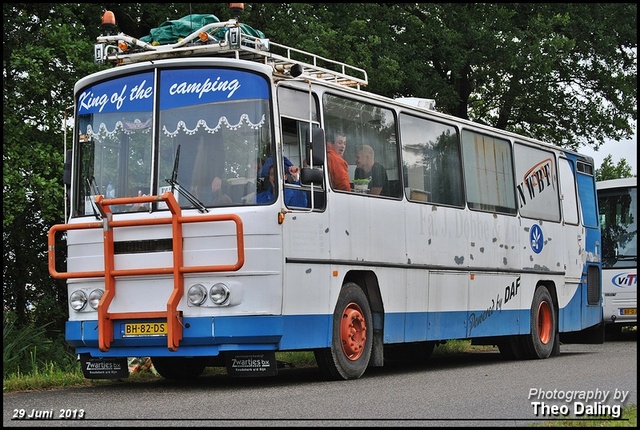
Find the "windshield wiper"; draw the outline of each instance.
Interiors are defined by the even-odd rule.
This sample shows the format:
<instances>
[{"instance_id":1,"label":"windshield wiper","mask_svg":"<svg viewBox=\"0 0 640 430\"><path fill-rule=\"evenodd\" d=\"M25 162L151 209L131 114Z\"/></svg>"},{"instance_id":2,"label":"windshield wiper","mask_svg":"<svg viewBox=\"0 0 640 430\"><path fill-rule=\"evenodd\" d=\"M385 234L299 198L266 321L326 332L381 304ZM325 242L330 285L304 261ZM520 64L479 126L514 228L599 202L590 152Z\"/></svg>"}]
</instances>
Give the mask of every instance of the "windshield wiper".
<instances>
[{"instance_id":1,"label":"windshield wiper","mask_svg":"<svg viewBox=\"0 0 640 430\"><path fill-rule=\"evenodd\" d=\"M98 207L95 201L95 196L99 195L100 193L94 177L89 178L87 177L86 179L89 192L90 193L89 198L90 202L95 218L99 220L103 219L102 209Z\"/></svg>"},{"instance_id":2,"label":"windshield wiper","mask_svg":"<svg viewBox=\"0 0 640 430\"><path fill-rule=\"evenodd\" d=\"M176 190L184 197L194 206L202 213L207 213L208 209L204 205L199 199L187 190L181 187L178 181L178 170L179 164L180 150L181 146L179 144L178 146L175 159L173 168L172 177L169 179L165 179L166 182L171 185L171 191L172 193Z\"/></svg>"}]
</instances>

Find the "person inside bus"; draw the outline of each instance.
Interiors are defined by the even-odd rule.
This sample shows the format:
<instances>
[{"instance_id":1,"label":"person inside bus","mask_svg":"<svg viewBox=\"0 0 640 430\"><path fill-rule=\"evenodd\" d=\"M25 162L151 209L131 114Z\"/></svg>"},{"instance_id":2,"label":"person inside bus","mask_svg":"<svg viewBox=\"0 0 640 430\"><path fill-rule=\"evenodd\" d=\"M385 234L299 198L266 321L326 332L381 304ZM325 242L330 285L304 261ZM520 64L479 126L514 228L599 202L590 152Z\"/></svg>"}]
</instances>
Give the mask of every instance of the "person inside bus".
<instances>
[{"instance_id":1,"label":"person inside bus","mask_svg":"<svg viewBox=\"0 0 640 430\"><path fill-rule=\"evenodd\" d=\"M263 191L263 183L264 179L261 175L261 171L263 164L261 157L256 157L255 161L250 163L247 170L247 181L244 187L244 196L241 198L242 204L254 204L258 192Z\"/></svg>"},{"instance_id":2,"label":"person inside bus","mask_svg":"<svg viewBox=\"0 0 640 430\"><path fill-rule=\"evenodd\" d=\"M212 197L212 206L220 206L231 205L232 201L231 197L224 192L222 185L222 181L220 177L216 176L212 181L211 185Z\"/></svg>"},{"instance_id":3,"label":"person inside bus","mask_svg":"<svg viewBox=\"0 0 640 430\"><path fill-rule=\"evenodd\" d=\"M275 201L275 190L276 186L275 177L275 168L270 157L265 163L262 170L267 176L267 189L256 196L256 204L267 204ZM286 206L303 207L308 207L306 192L289 188L285 188L284 192L285 202ZM299 166L295 166L284 156L286 174L284 180L289 183L300 184L299 180L300 170Z\"/></svg>"},{"instance_id":4,"label":"person inside bus","mask_svg":"<svg viewBox=\"0 0 640 430\"><path fill-rule=\"evenodd\" d=\"M389 184L386 169L379 163L375 161L375 154L373 148L368 145L363 145L356 150L356 167L354 175L354 180L363 179L369 179L369 194L382 195L388 195Z\"/></svg>"},{"instance_id":5,"label":"person inside bus","mask_svg":"<svg viewBox=\"0 0 640 430\"><path fill-rule=\"evenodd\" d=\"M351 187L348 169L348 163L343 157L347 142L345 132L338 130L334 132L332 141L327 141L326 152L327 150L327 161L330 181L333 188L339 190L350 191Z\"/></svg>"}]
</instances>

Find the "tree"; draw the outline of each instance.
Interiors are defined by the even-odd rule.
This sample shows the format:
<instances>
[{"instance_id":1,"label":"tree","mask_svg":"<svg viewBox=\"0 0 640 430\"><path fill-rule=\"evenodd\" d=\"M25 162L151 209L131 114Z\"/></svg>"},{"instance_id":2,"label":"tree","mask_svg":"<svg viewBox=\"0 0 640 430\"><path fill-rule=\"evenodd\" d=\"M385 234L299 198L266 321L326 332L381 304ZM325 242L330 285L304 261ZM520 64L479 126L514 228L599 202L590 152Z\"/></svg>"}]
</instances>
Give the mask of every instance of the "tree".
<instances>
[{"instance_id":1,"label":"tree","mask_svg":"<svg viewBox=\"0 0 640 430\"><path fill-rule=\"evenodd\" d=\"M434 98L442 111L557 144L566 148L577 149L585 143L597 148L607 139L629 138L632 133L630 122L637 120L637 28L635 15L637 8L636 4L482 3L398 4L391 7L394 13L375 12L374 16L384 17L381 21L395 29L397 34L383 36L378 56L394 53L402 75L400 87L386 89L387 95L401 95ZM373 85L378 85L375 70L372 74ZM371 5L373 9L385 9L386 5Z\"/></svg>"},{"instance_id":2,"label":"tree","mask_svg":"<svg viewBox=\"0 0 640 430\"><path fill-rule=\"evenodd\" d=\"M18 326L26 324L30 317L28 310L36 309L35 316L42 323L61 319L66 313L66 290L64 283L52 281L47 269L47 233L50 225L63 221L63 190L62 179L64 146L62 128L63 113L72 102L72 90L75 79L96 69L92 60L92 41L77 36L85 31L76 18L80 14L79 5L72 6L61 4L3 4L3 98L4 116L3 139L3 302L5 309L15 309Z\"/></svg>"},{"instance_id":3,"label":"tree","mask_svg":"<svg viewBox=\"0 0 640 430\"><path fill-rule=\"evenodd\" d=\"M596 180L600 181L612 179L634 177L631 167L626 160L627 159L622 158L617 165L613 165L612 157L609 153L604 159L599 169L596 170Z\"/></svg>"}]
</instances>

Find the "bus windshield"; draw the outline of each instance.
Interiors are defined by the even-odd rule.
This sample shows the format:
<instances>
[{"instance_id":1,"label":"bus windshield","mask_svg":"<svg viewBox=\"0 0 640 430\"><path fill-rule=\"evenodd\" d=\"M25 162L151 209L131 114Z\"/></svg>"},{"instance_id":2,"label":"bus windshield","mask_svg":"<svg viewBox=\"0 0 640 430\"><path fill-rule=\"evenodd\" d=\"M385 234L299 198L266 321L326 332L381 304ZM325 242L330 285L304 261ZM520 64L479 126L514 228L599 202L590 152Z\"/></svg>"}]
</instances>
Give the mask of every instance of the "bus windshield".
<instances>
[{"instance_id":1,"label":"bus windshield","mask_svg":"<svg viewBox=\"0 0 640 430\"><path fill-rule=\"evenodd\" d=\"M163 193L172 189L170 182L175 166L177 170L176 182L205 207L254 204L259 185L264 179L260 177L260 163L267 157L272 139L269 123L271 117L268 99L268 83L262 78L249 72L208 67L176 70L160 70L158 92L152 84L155 80L153 72L140 73L89 86L80 93L78 101L79 145L79 175L76 205L78 216L94 214L91 201L98 193L108 198L131 197ZM150 209L145 205L121 205L113 208L114 212L130 212ZM185 209L196 207L193 200L173 192L181 207ZM153 108L155 96L159 98L157 115ZM166 205L159 204L158 209L166 209Z\"/></svg>"},{"instance_id":2,"label":"bus windshield","mask_svg":"<svg viewBox=\"0 0 640 430\"><path fill-rule=\"evenodd\" d=\"M621 188L603 189L598 191L598 203L600 210L601 226L603 246L603 268L628 268L637 267L637 187Z\"/></svg>"}]
</instances>

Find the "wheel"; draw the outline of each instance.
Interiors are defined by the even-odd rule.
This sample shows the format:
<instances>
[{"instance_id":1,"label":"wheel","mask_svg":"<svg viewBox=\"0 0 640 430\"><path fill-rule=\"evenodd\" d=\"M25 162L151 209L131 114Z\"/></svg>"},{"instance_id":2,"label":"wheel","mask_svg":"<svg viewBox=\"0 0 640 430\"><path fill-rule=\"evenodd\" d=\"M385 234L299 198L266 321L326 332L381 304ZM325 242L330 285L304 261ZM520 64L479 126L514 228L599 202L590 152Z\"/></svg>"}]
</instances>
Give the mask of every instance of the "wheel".
<instances>
[{"instance_id":1,"label":"wheel","mask_svg":"<svg viewBox=\"0 0 640 430\"><path fill-rule=\"evenodd\" d=\"M384 356L385 360L419 363L426 361L434 351L436 344L435 342L413 342L415 343L410 343L387 345L384 348Z\"/></svg>"},{"instance_id":2,"label":"wheel","mask_svg":"<svg viewBox=\"0 0 640 430\"><path fill-rule=\"evenodd\" d=\"M156 370L163 378L171 380L191 380L197 378L203 371L206 366L205 358L199 357L190 358L180 357L152 357L152 362Z\"/></svg>"},{"instance_id":3,"label":"wheel","mask_svg":"<svg viewBox=\"0 0 640 430\"><path fill-rule=\"evenodd\" d=\"M522 346L526 356L522 358L543 359L550 357L558 345L557 332L557 317L553 300L551 295L546 287L542 286L535 291L531 308L531 329L529 334L522 337Z\"/></svg>"},{"instance_id":4,"label":"wheel","mask_svg":"<svg viewBox=\"0 0 640 430\"><path fill-rule=\"evenodd\" d=\"M366 296L362 289L355 283L348 283L343 286L333 314L331 347L314 351L317 364L327 377L336 380L357 379L363 375L368 365L372 350L373 334L372 313Z\"/></svg>"}]
</instances>

